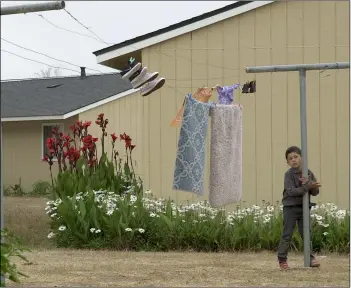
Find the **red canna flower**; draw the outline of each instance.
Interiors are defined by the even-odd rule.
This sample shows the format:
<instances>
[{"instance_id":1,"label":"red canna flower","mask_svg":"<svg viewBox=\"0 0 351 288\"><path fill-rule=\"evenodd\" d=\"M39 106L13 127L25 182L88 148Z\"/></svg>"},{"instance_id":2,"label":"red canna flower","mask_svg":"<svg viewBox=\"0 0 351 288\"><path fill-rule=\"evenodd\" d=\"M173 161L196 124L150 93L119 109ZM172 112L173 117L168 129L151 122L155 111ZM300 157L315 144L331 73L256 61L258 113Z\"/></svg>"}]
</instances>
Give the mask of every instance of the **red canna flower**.
<instances>
[{"instance_id":1,"label":"red canna flower","mask_svg":"<svg viewBox=\"0 0 351 288\"><path fill-rule=\"evenodd\" d=\"M86 121L83 125L84 128L88 128L91 124L91 121Z\"/></svg>"},{"instance_id":2,"label":"red canna flower","mask_svg":"<svg viewBox=\"0 0 351 288\"><path fill-rule=\"evenodd\" d=\"M98 116L98 119L102 120L104 116L104 113L100 113Z\"/></svg>"},{"instance_id":3,"label":"red canna flower","mask_svg":"<svg viewBox=\"0 0 351 288\"><path fill-rule=\"evenodd\" d=\"M124 141L126 136L127 136L125 132L124 134L120 134L120 138L121 142L123 139Z\"/></svg>"},{"instance_id":4,"label":"red canna flower","mask_svg":"<svg viewBox=\"0 0 351 288\"><path fill-rule=\"evenodd\" d=\"M115 134L114 132L113 134L111 134L112 141L114 144L117 139L118 138Z\"/></svg>"},{"instance_id":5,"label":"red canna flower","mask_svg":"<svg viewBox=\"0 0 351 288\"><path fill-rule=\"evenodd\" d=\"M52 128L52 134L57 134L58 132L58 126L57 128L56 126Z\"/></svg>"},{"instance_id":6,"label":"red canna flower","mask_svg":"<svg viewBox=\"0 0 351 288\"><path fill-rule=\"evenodd\" d=\"M48 163L50 167L53 165L53 156L45 155L42 160L43 161Z\"/></svg>"},{"instance_id":7,"label":"red canna flower","mask_svg":"<svg viewBox=\"0 0 351 288\"><path fill-rule=\"evenodd\" d=\"M126 139L125 142L125 147L128 148L132 145L131 142L132 144L131 139Z\"/></svg>"},{"instance_id":8,"label":"red canna flower","mask_svg":"<svg viewBox=\"0 0 351 288\"><path fill-rule=\"evenodd\" d=\"M95 165L96 161L96 159L90 159L89 162L89 166L92 167Z\"/></svg>"}]
</instances>

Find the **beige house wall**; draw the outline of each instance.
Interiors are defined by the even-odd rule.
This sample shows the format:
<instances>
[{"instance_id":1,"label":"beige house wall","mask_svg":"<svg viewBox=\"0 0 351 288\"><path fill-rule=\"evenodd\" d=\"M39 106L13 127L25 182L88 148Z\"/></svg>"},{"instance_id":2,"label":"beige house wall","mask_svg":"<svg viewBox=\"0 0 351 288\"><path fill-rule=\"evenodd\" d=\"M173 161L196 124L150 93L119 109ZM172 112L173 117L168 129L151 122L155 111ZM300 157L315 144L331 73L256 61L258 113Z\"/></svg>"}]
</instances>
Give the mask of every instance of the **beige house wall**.
<instances>
[{"instance_id":1,"label":"beige house wall","mask_svg":"<svg viewBox=\"0 0 351 288\"><path fill-rule=\"evenodd\" d=\"M64 125L64 132L69 132L69 125L73 123L77 120L77 117L72 117L66 120L48 121L33 121L11 122L3 122L3 174L5 187L9 185L19 184L21 182L22 188L26 191L30 191L34 183L39 180L52 182L51 181L48 164L42 161L42 125L45 124L55 123ZM56 175L57 171L57 165L53 164L53 174Z\"/></svg>"},{"instance_id":2,"label":"beige house wall","mask_svg":"<svg viewBox=\"0 0 351 288\"><path fill-rule=\"evenodd\" d=\"M143 99L138 92L132 94L109 103L92 109L80 114L79 115L79 121L90 121L93 123L89 128L89 133L95 137L99 137L98 145L98 153L101 153L101 142L100 140L102 132L100 127L94 123L100 113L104 113L105 116L109 121L106 131L108 134L105 143L105 152L107 152L108 157L111 158L112 147L110 134L115 133L118 137L115 146L120 155L125 155L125 149L122 142L120 140L119 135L125 133L129 135L132 139L132 141L136 146L133 151L132 158L137 164L135 168L136 172L140 177L144 178L143 153L143 145L145 137L147 137L143 130L143 118L144 113L143 108L144 106Z\"/></svg>"},{"instance_id":3,"label":"beige house wall","mask_svg":"<svg viewBox=\"0 0 351 288\"><path fill-rule=\"evenodd\" d=\"M257 79L257 94L235 94L235 102L243 104L243 200L248 204L260 204L263 200L273 203L281 200L284 174L287 168L284 156L286 148L291 145L300 145L299 100L299 84L298 73L250 74L244 73L247 66L349 61L349 1L284 1L271 4L144 49L142 53L142 63L151 71L157 71L167 79L165 87L144 98L137 93L81 114L80 119L95 120L97 114L103 111L111 121L109 132L130 133L137 146L135 158L138 162L138 172L144 180L146 189L150 188L156 197L168 197L181 202L207 199L209 179L209 144L207 150L205 178L205 196L198 199L191 193L172 190L173 173L179 132L179 128L170 127L170 123L182 104L186 93L190 93L203 86L230 85ZM349 82L349 70L313 71L307 73L308 135L308 165L323 185L320 196L316 197L316 201L333 202L345 208L349 206ZM212 100L218 101L215 93Z\"/></svg>"}]
</instances>

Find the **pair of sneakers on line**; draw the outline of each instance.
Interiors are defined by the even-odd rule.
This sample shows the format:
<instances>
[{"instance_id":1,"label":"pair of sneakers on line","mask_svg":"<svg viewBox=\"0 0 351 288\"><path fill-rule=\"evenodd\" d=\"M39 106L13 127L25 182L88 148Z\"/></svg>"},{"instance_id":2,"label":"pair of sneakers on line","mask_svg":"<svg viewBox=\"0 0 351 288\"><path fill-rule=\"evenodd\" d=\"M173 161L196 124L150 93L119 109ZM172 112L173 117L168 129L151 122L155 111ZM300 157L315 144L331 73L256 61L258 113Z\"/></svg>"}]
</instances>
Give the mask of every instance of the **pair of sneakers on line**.
<instances>
[{"instance_id":1,"label":"pair of sneakers on line","mask_svg":"<svg viewBox=\"0 0 351 288\"><path fill-rule=\"evenodd\" d=\"M140 92L142 96L146 96L159 89L165 84L165 78L156 79L158 76L158 72L153 72L149 73L147 67L142 67L141 63L135 61L135 58L130 58L127 65L126 69L120 72L122 79L131 81L132 88L137 89L141 87Z\"/></svg>"}]
</instances>

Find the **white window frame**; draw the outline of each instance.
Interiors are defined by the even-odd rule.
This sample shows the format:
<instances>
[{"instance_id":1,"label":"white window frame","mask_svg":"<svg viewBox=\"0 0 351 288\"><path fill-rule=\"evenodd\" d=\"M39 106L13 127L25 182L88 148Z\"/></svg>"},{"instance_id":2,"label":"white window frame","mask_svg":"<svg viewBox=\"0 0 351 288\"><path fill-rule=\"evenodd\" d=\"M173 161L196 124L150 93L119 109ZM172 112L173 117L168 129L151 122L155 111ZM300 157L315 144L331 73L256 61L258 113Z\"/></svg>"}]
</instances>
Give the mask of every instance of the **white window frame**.
<instances>
[{"instance_id":1,"label":"white window frame","mask_svg":"<svg viewBox=\"0 0 351 288\"><path fill-rule=\"evenodd\" d=\"M42 160L45 156L44 154L45 148L44 148L46 144L44 137L44 127L60 126L60 132L64 133L64 124L65 123L61 122L54 123L42 123L41 128L41 158ZM53 161L57 161L56 156L55 158L54 156Z\"/></svg>"}]
</instances>

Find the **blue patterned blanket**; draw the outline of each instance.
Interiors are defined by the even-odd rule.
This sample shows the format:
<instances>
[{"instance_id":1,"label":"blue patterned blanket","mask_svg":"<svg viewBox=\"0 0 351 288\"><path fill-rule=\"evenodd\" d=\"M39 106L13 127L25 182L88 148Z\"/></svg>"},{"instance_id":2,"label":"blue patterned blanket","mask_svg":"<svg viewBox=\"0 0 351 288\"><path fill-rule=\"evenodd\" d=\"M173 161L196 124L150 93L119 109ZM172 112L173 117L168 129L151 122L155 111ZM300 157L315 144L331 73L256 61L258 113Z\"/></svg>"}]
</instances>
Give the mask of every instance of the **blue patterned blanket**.
<instances>
[{"instance_id":1,"label":"blue patterned blanket","mask_svg":"<svg viewBox=\"0 0 351 288\"><path fill-rule=\"evenodd\" d=\"M195 193L199 196L203 195L203 184L205 161L206 138L208 125L209 111L212 103L206 103L200 102L193 98L191 94L187 94L185 101L185 106L178 144L178 149L176 159L173 185L173 189L186 191Z\"/></svg>"}]
</instances>

